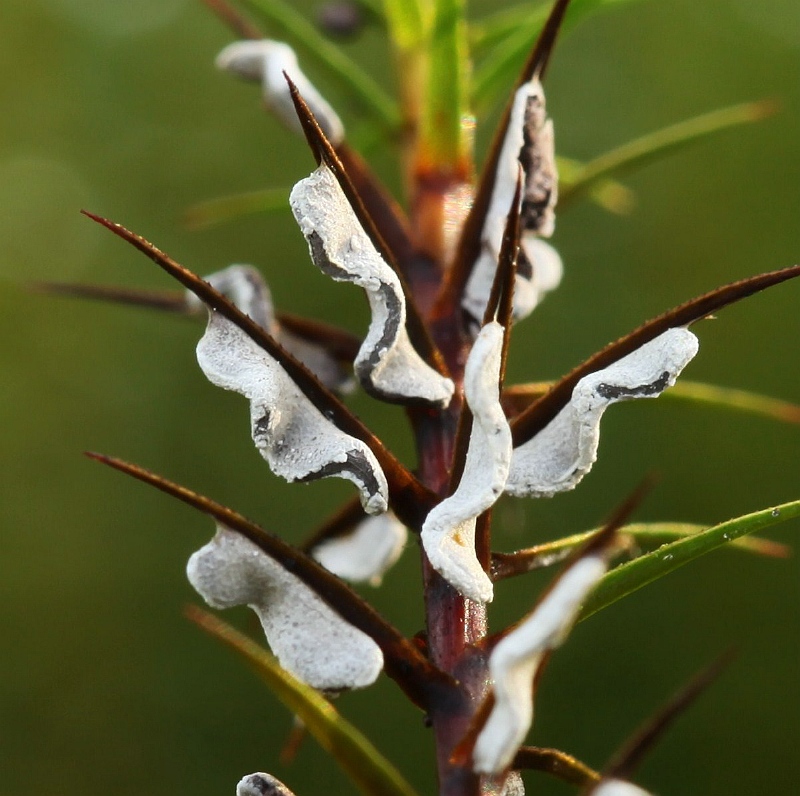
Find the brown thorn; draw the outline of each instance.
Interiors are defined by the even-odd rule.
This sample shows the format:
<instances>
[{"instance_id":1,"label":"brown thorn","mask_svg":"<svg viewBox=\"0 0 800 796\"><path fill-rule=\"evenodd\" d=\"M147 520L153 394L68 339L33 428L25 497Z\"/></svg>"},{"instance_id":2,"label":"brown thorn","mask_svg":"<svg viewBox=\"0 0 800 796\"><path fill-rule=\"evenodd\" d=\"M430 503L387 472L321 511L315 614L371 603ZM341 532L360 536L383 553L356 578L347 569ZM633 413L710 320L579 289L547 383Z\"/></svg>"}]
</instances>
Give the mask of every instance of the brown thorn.
<instances>
[{"instance_id":1,"label":"brown thorn","mask_svg":"<svg viewBox=\"0 0 800 796\"><path fill-rule=\"evenodd\" d=\"M367 211L342 162L289 76L284 72L301 126L318 165L324 162L336 179L357 219L377 251L398 277L405 297L407 310L406 319L407 330L412 343L418 352L427 363L443 376L449 375L443 356L434 343L414 301L412 294L390 248L386 243L374 221Z\"/></svg>"},{"instance_id":2,"label":"brown thorn","mask_svg":"<svg viewBox=\"0 0 800 796\"><path fill-rule=\"evenodd\" d=\"M634 511L653 487L657 479L652 475L644 479L634 490L614 511L602 528L591 536L582 544L571 551L559 573L541 594L533 608L521 619L485 640L486 649L492 649L503 639L528 619L552 591L574 563L588 555L610 553L614 545L617 532L627 521Z\"/></svg>"},{"instance_id":3,"label":"brown thorn","mask_svg":"<svg viewBox=\"0 0 800 796\"><path fill-rule=\"evenodd\" d=\"M296 336L308 342L321 347L335 360L352 364L361 346L361 340L355 335L335 325L285 312L276 312L276 317L281 327Z\"/></svg>"},{"instance_id":4,"label":"brown thorn","mask_svg":"<svg viewBox=\"0 0 800 796\"><path fill-rule=\"evenodd\" d=\"M308 556L234 511L189 489L142 468L119 459L87 451L86 456L158 489L209 516L226 527L243 535L310 588L346 621L366 634L380 647L384 655L386 672L420 708L426 709L432 690L439 686L452 687L452 680L423 656L412 642L404 637L373 608L340 579L333 575Z\"/></svg>"},{"instance_id":5,"label":"brown thorn","mask_svg":"<svg viewBox=\"0 0 800 796\"><path fill-rule=\"evenodd\" d=\"M678 717L687 710L706 689L710 687L736 656L736 648L730 648L720 656L711 664L697 674L670 699L655 715L643 724L615 755L604 771L604 776L620 779L629 779L644 757Z\"/></svg>"},{"instance_id":6,"label":"brown thorn","mask_svg":"<svg viewBox=\"0 0 800 796\"><path fill-rule=\"evenodd\" d=\"M190 314L183 295L173 291L161 291L125 288L114 286L107 286L51 282L33 283L32 290L53 295L106 301L133 306L139 306L181 314Z\"/></svg>"},{"instance_id":7,"label":"brown thorn","mask_svg":"<svg viewBox=\"0 0 800 796\"><path fill-rule=\"evenodd\" d=\"M345 504L318 527L311 536L300 545L299 549L309 554L319 545L326 540L339 538L348 534L355 525L367 517L361 506L360 500L356 497Z\"/></svg>"},{"instance_id":8,"label":"brown thorn","mask_svg":"<svg viewBox=\"0 0 800 796\"><path fill-rule=\"evenodd\" d=\"M516 91L531 79L538 69L538 76L543 77L565 12L571 0L557 0L553 7L542 31L515 85L495 133L476 188L474 200L461 232L453 264L442 287L437 304L436 315L445 315L453 311L460 300L474 265L480 253L482 233L494 188L499 160L509 125Z\"/></svg>"},{"instance_id":9,"label":"brown thorn","mask_svg":"<svg viewBox=\"0 0 800 796\"><path fill-rule=\"evenodd\" d=\"M514 770L533 770L549 774L563 781L583 787L594 785L600 781L600 774L573 756L556 749L531 746L522 746L518 751L510 767Z\"/></svg>"},{"instance_id":10,"label":"brown thorn","mask_svg":"<svg viewBox=\"0 0 800 796\"><path fill-rule=\"evenodd\" d=\"M248 39L259 40L264 38L262 31L229 3L225 0L201 0L223 23L227 25L235 35L243 39Z\"/></svg>"},{"instance_id":11,"label":"brown thorn","mask_svg":"<svg viewBox=\"0 0 800 796\"><path fill-rule=\"evenodd\" d=\"M550 390L518 415L510 424L515 447L525 443L549 424L568 402L577 383L585 376L609 366L671 328L687 326L726 306L760 291L800 275L800 264L780 270L765 273L726 285L687 302L647 322L629 334L610 344L595 354L554 384Z\"/></svg>"},{"instance_id":12,"label":"brown thorn","mask_svg":"<svg viewBox=\"0 0 800 796\"><path fill-rule=\"evenodd\" d=\"M132 306L138 306L185 315L196 315L195 310L187 305L183 294L173 291L158 291L94 285L48 282L32 284L32 289L46 294L106 301ZM275 316L281 326L296 336L321 347L332 357L338 361L352 364L362 343L357 336L337 326L289 313L276 312Z\"/></svg>"},{"instance_id":13,"label":"brown thorn","mask_svg":"<svg viewBox=\"0 0 800 796\"><path fill-rule=\"evenodd\" d=\"M311 371L288 352L268 333L204 280L176 262L143 238L120 225L85 211L81 211L88 217L102 225L146 255L160 267L197 296L208 307L233 323L276 360L307 398L341 430L365 443L372 451L384 472L390 489L391 505L400 519L410 527L419 527L436 499L394 456L383 444Z\"/></svg>"}]
</instances>

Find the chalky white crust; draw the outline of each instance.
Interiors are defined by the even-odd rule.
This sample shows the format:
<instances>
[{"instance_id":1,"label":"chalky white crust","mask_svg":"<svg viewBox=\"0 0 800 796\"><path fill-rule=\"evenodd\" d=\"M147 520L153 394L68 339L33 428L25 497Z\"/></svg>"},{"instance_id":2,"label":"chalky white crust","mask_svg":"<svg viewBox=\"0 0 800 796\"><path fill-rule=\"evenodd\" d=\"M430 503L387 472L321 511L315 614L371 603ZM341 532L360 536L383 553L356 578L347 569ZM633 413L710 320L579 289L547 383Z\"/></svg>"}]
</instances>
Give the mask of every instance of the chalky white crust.
<instances>
[{"instance_id":1,"label":"chalky white crust","mask_svg":"<svg viewBox=\"0 0 800 796\"><path fill-rule=\"evenodd\" d=\"M579 381L574 390L570 401L546 427L527 442L514 449L506 491L514 496L547 497L574 488L589 471L597 457L600 421L606 408L619 401L643 397L656 397L675 382L678 375L697 353L698 341L694 334L684 328L672 328L603 370L590 374Z\"/></svg>"},{"instance_id":2,"label":"chalky white crust","mask_svg":"<svg viewBox=\"0 0 800 796\"><path fill-rule=\"evenodd\" d=\"M482 233L482 251L474 266L466 287L462 306L476 321L482 318L497 266L504 228L513 200L519 175L523 178L522 204L520 213L521 247L518 258L518 271L515 283L513 314L515 321L527 317L546 293L559 285L562 270L560 257L548 246L546 250L532 243L538 237L551 237L555 226L555 208L558 191L558 176L555 159L553 123L546 115L544 91L538 77L534 78L518 89L515 95L508 127L498 162L493 190Z\"/></svg>"},{"instance_id":3,"label":"chalky white crust","mask_svg":"<svg viewBox=\"0 0 800 796\"><path fill-rule=\"evenodd\" d=\"M379 586L386 571L397 561L403 550L407 537L406 527L400 522L392 512L388 511L380 515L365 518L348 534L326 540L313 548L311 552L312 557L332 573L348 581L356 583L365 582L373 586Z\"/></svg>"},{"instance_id":4,"label":"chalky white crust","mask_svg":"<svg viewBox=\"0 0 800 796\"><path fill-rule=\"evenodd\" d=\"M422 526L421 539L431 565L463 595L474 601L484 603L492 601L493 585L476 557L474 536L477 517L494 504L503 491L509 470L512 443L510 430L499 400L499 375L504 328L494 321L483 327L473 346L466 365L464 383L465 398L473 414L473 424L463 474L455 493L432 509Z\"/></svg>"},{"instance_id":5,"label":"chalky white crust","mask_svg":"<svg viewBox=\"0 0 800 796\"><path fill-rule=\"evenodd\" d=\"M282 42L265 39L234 42L223 49L217 57L216 64L219 69L232 72L247 80L261 83L264 102L286 126L299 133L303 132L295 109L284 73L290 78L313 113L326 136L335 147L344 139L344 127L337 114L300 69L295 51L288 45Z\"/></svg>"},{"instance_id":6,"label":"chalky white crust","mask_svg":"<svg viewBox=\"0 0 800 796\"><path fill-rule=\"evenodd\" d=\"M544 655L561 644L570 630L585 597L607 570L605 554L598 553L581 557L562 575L527 619L497 644L489 659L489 669L494 682L494 705L487 721L477 738L473 753L474 770L481 773L498 773L508 767L531 726L533 715L532 685L535 674Z\"/></svg>"},{"instance_id":7,"label":"chalky white crust","mask_svg":"<svg viewBox=\"0 0 800 796\"><path fill-rule=\"evenodd\" d=\"M211 607L222 609L245 604L252 608L258 616L270 646L282 666L304 682L318 689L331 691L365 687L375 681L383 666L382 652L372 639L345 621L302 582L242 535L218 524L216 534L210 542L191 556L187 565L187 575L191 584Z\"/></svg>"},{"instance_id":8,"label":"chalky white crust","mask_svg":"<svg viewBox=\"0 0 800 796\"><path fill-rule=\"evenodd\" d=\"M206 331L197 346L198 363L209 380L217 386L240 393L250 400L252 434L255 445L274 473L290 481L305 481L334 476L350 480L359 488L363 508L369 514L384 512L388 506L388 486L384 475L373 453L365 443L341 431L315 407L274 359L236 326L218 313L211 311Z\"/></svg>"},{"instance_id":9,"label":"chalky white crust","mask_svg":"<svg viewBox=\"0 0 800 796\"><path fill-rule=\"evenodd\" d=\"M282 328L276 318L270 290L260 271L252 265L235 264L204 277L209 284L226 297L239 309L264 329L288 351L311 370L324 385L340 393L351 391L354 385L351 377L323 347L303 339ZM198 311L204 308L202 301L191 291L186 292L186 302L189 309Z\"/></svg>"},{"instance_id":10,"label":"chalky white crust","mask_svg":"<svg viewBox=\"0 0 800 796\"><path fill-rule=\"evenodd\" d=\"M237 785L236 792L236 796L294 796L294 793L287 788L284 784L269 774L259 772L243 777Z\"/></svg>"},{"instance_id":11,"label":"chalky white crust","mask_svg":"<svg viewBox=\"0 0 800 796\"><path fill-rule=\"evenodd\" d=\"M354 363L355 372L365 389L375 396L391 401L405 402L409 400L443 406L448 405L454 390L453 383L426 364L413 347L406 332L406 304L399 278L378 252L362 227L332 172L323 164L309 176L295 185L290 196L290 205L299 226L308 243L312 260L324 272L337 281L353 282L365 290L371 309L371 321L368 332Z\"/></svg>"},{"instance_id":12,"label":"chalky white crust","mask_svg":"<svg viewBox=\"0 0 800 796\"><path fill-rule=\"evenodd\" d=\"M631 783L616 779L608 779L602 781L596 788L590 791L589 796L651 796L653 795Z\"/></svg>"}]
</instances>

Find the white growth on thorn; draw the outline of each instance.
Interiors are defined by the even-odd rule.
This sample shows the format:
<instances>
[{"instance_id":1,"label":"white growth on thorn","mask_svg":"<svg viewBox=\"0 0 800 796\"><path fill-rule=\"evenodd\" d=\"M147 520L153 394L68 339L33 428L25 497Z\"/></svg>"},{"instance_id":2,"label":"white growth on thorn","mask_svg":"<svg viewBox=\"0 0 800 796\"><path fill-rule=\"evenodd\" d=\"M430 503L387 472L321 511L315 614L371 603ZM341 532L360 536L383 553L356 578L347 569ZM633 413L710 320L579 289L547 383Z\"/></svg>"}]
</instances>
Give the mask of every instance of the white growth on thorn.
<instances>
[{"instance_id":1,"label":"white growth on thorn","mask_svg":"<svg viewBox=\"0 0 800 796\"><path fill-rule=\"evenodd\" d=\"M236 792L236 796L294 796L294 793L287 788L284 784L275 778L268 774L258 772L244 777L240 781L237 785Z\"/></svg>"},{"instance_id":2,"label":"white growth on thorn","mask_svg":"<svg viewBox=\"0 0 800 796\"><path fill-rule=\"evenodd\" d=\"M577 560L562 574L532 613L515 629L499 642L490 655L489 669L494 682L494 703L489 717L478 736L473 752L474 770L479 773L496 774L508 767L531 726L533 718L533 681L537 670L545 654L559 646L568 634L587 595L607 570L607 555L603 550L585 555Z\"/></svg>"},{"instance_id":3,"label":"white growth on thorn","mask_svg":"<svg viewBox=\"0 0 800 796\"><path fill-rule=\"evenodd\" d=\"M216 312L210 312L207 329L197 346L198 363L209 380L217 386L240 393L250 400L252 437L257 448L274 473L290 482L306 481L335 476L350 480L359 488L363 509L370 514L384 512L388 506L388 488L385 476L375 456L366 444L340 430L313 405L278 363L237 326Z\"/></svg>"},{"instance_id":4,"label":"white growth on thorn","mask_svg":"<svg viewBox=\"0 0 800 796\"><path fill-rule=\"evenodd\" d=\"M474 601L484 603L492 601L493 585L476 557L474 537L477 517L494 504L503 491L508 474L511 455L511 433L499 400L499 377L504 328L495 321L483 326L471 350L465 369L464 385L465 397L474 418L463 474L455 492L432 509L423 524L421 539L431 565L452 585L465 596Z\"/></svg>"},{"instance_id":5,"label":"white growth on thorn","mask_svg":"<svg viewBox=\"0 0 800 796\"><path fill-rule=\"evenodd\" d=\"M399 278L379 253L359 222L336 178L327 166L323 164L312 174L295 185L290 196L290 205L299 226L308 243L311 256L317 267L337 281L353 282L365 290L371 310L371 320L368 332L354 363L355 372L365 389L375 396L390 401L403 402L414 401L441 406L448 405L454 391L453 381L441 375L426 363L412 346L406 330L406 303Z\"/></svg>"},{"instance_id":6,"label":"white growth on thorn","mask_svg":"<svg viewBox=\"0 0 800 796\"><path fill-rule=\"evenodd\" d=\"M631 783L622 780L614 779L606 779L589 792L588 796L652 796L650 793Z\"/></svg>"},{"instance_id":7,"label":"white growth on thorn","mask_svg":"<svg viewBox=\"0 0 800 796\"><path fill-rule=\"evenodd\" d=\"M216 535L210 542L191 556L187 565L187 576L192 585L211 607L221 609L246 604L257 613L269 644L281 666L312 687L327 691L366 687L376 680L383 666L383 653L371 638L345 621L312 590L248 539L219 524Z\"/></svg>"},{"instance_id":8,"label":"white growth on thorn","mask_svg":"<svg viewBox=\"0 0 800 796\"><path fill-rule=\"evenodd\" d=\"M514 496L547 497L574 488L589 471L597 457L600 421L606 408L616 402L637 398L654 398L674 383L678 375L697 353L698 343L696 335L681 327L668 330L606 368L586 376L576 384L570 401L546 427L528 441L514 449L506 491Z\"/></svg>"},{"instance_id":9,"label":"white growth on thorn","mask_svg":"<svg viewBox=\"0 0 800 796\"><path fill-rule=\"evenodd\" d=\"M379 586L386 571L396 562L403 550L407 537L407 529L390 510L380 515L364 518L347 534L327 539L314 547L311 551L311 556L319 563L335 575L353 583L365 582L373 586Z\"/></svg>"},{"instance_id":10,"label":"white growth on thorn","mask_svg":"<svg viewBox=\"0 0 800 796\"><path fill-rule=\"evenodd\" d=\"M286 43L266 39L234 42L223 49L216 58L216 65L219 69L231 72L246 80L261 83L264 103L284 124L295 132L302 133L302 127L299 121L284 73L290 78L313 113L326 136L335 147L344 140L344 127L338 115L301 70L294 50Z\"/></svg>"},{"instance_id":11,"label":"white growth on thorn","mask_svg":"<svg viewBox=\"0 0 800 796\"><path fill-rule=\"evenodd\" d=\"M320 345L299 337L283 328L276 318L270 290L260 271L252 265L235 264L204 277L209 284L227 298L240 310L265 330L285 349L310 369L324 385L339 392L349 392L353 387L353 380L338 362ZM186 304L190 311L199 311L206 307L192 291L186 291Z\"/></svg>"},{"instance_id":12,"label":"white growth on thorn","mask_svg":"<svg viewBox=\"0 0 800 796\"><path fill-rule=\"evenodd\" d=\"M516 91L506 134L499 157L492 194L482 233L482 249L466 286L462 306L476 321L482 318L498 263L503 234L521 170L523 179L522 203L520 213L521 247L519 252L513 303L513 318L518 321L530 314L546 293L558 286L562 273L561 259L553 248L536 239L551 236L555 225L555 208L558 191L558 176L555 159L553 123L546 115L544 91L537 76Z\"/></svg>"}]
</instances>

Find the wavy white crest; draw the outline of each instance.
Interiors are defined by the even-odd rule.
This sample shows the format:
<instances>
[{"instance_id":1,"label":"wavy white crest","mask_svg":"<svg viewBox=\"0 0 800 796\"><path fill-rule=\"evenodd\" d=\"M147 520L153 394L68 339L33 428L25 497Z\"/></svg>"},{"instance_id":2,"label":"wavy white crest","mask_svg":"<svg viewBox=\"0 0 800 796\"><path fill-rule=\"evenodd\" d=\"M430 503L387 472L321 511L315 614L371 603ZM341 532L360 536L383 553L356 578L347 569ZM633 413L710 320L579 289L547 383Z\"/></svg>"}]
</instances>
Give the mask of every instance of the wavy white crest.
<instances>
[{"instance_id":1,"label":"wavy white crest","mask_svg":"<svg viewBox=\"0 0 800 796\"><path fill-rule=\"evenodd\" d=\"M484 603L492 600L494 586L475 555L475 529L477 517L493 505L503 491L509 470L512 443L510 430L499 400L499 377L504 327L493 321L482 328L469 355L465 370L464 385L465 397L473 416L473 423L463 474L455 492L432 509L422 527L421 540L431 565L452 585L465 596L474 601Z\"/></svg>"},{"instance_id":2,"label":"wavy white crest","mask_svg":"<svg viewBox=\"0 0 800 796\"><path fill-rule=\"evenodd\" d=\"M283 328L276 318L270 290L260 271L252 265L235 264L204 277L209 284L226 297L240 310L265 330L285 349L310 369L324 385L337 392L344 393L351 391L354 385L351 377L337 361L321 346L300 337ZM186 291L186 301L188 309L198 311L206 308L203 302L191 291Z\"/></svg>"},{"instance_id":3,"label":"wavy white crest","mask_svg":"<svg viewBox=\"0 0 800 796\"><path fill-rule=\"evenodd\" d=\"M494 682L494 704L489 717L478 736L473 752L475 772L496 774L508 767L531 726L533 718L533 681L537 670L545 654L559 646L568 634L587 595L607 570L607 556L603 551L583 556L572 564L559 578L532 613L515 629L499 642L490 655L489 669Z\"/></svg>"},{"instance_id":4,"label":"wavy white crest","mask_svg":"<svg viewBox=\"0 0 800 796\"><path fill-rule=\"evenodd\" d=\"M551 237L555 226L555 208L558 192L558 175L555 158L553 124L546 114L544 91L539 79L535 77L516 91L506 134L498 161L493 190L482 233L482 250L473 268L462 302L463 308L478 322L483 317L497 265L506 221L511 208L520 174L523 180L520 214L521 243L513 302L513 318L518 321L528 316L546 293L558 286L562 271L561 259L551 247L535 242L538 237Z\"/></svg>"},{"instance_id":5,"label":"wavy white crest","mask_svg":"<svg viewBox=\"0 0 800 796\"><path fill-rule=\"evenodd\" d=\"M366 444L340 430L313 405L279 364L238 327L218 313L211 311L206 331L197 346L198 363L209 380L217 386L240 393L250 400L251 430L255 445L274 473L290 482L307 481L336 476L352 481L359 488L363 509L370 514L384 512L388 506L388 488L385 476L375 456Z\"/></svg>"},{"instance_id":6,"label":"wavy white crest","mask_svg":"<svg viewBox=\"0 0 800 796\"><path fill-rule=\"evenodd\" d=\"M547 497L571 489L588 473L597 457L601 418L607 407L616 402L637 398L654 398L673 384L680 373L697 353L698 343L696 335L681 327L668 330L608 367L588 375L579 381L574 390L570 401L546 427L527 442L514 449L506 491L514 496Z\"/></svg>"},{"instance_id":7,"label":"wavy white crest","mask_svg":"<svg viewBox=\"0 0 800 796\"><path fill-rule=\"evenodd\" d=\"M285 785L274 777L268 774L259 772L245 776L237 785L236 792L236 796L294 796L294 793L288 789Z\"/></svg>"},{"instance_id":8,"label":"wavy white crest","mask_svg":"<svg viewBox=\"0 0 800 796\"><path fill-rule=\"evenodd\" d=\"M331 572L347 581L356 583L364 582L374 586L379 586L386 571L397 561L403 550L407 537L407 529L390 510L380 515L364 518L347 534L328 539L315 546L310 553L315 560Z\"/></svg>"},{"instance_id":9,"label":"wavy white crest","mask_svg":"<svg viewBox=\"0 0 800 796\"><path fill-rule=\"evenodd\" d=\"M328 691L366 687L376 679L383 667L383 653L371 638L344 620L311 589L244 536L218 524L216 534L210 542L191 556L187 565L187 575L191 584L211 607L222 609L247 604L258 616L269 644L281 666L312 687Z\"/></svg>"},{"instance_id":10,"label":"wavy white crest","mask_svg":"<svg viewBox=\"0 0 800 796\"><path fill-rule=\"evenodd\" d=\"M371 320L368 332L354 363L355 372L365 389L375 396L386 400L404 402L409 400L442 406L448 405L454 391L453 381L442 376L425 362L413 347L406 331L406 302L399 278L379 253L362 227L334 175L323 163L312 174L295 185L290 196L290 205L299 226L308 243L311 256L317 267L337 281L353 282L365 290L371 311Z\"/></svg>"},{"instance_id":11,"label":"wavy white crest","mask_svg":"<svg viewBox=\"0 0 800 796\"><path fill-rule=\"evenodd\" d=\"M266 39L234 42L223 49L216 58L216 65L219 69L231 72L246 80L261 83L263 98L266 106L275 113L284 124L295 132L302 133L302 129L292 100L284 73L289 76L310 108L330 142L335 146L341 143L344 137L344 127L338 115L301 70L294 50L286 43Z\"/></svg>"}]
</instances>

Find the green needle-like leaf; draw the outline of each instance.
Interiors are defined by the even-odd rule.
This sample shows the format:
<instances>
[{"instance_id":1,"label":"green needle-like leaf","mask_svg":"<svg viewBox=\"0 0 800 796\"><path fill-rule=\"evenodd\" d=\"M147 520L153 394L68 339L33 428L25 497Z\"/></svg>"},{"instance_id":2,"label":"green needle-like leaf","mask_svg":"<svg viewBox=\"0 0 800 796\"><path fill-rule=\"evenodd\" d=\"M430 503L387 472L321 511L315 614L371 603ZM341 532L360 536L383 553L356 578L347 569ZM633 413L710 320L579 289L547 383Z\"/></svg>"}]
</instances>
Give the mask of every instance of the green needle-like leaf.
<instances>
[{"instance_id":1,"label":"green needle-like leaf","mask_svg":"<svg viewBox=\"0 0 800 796\"><path fill-rule=\"evenodd\" d=\"M568 169L561 176L559 187L559 208L580 197L603 181L624 174L727 128L764 119L775 111L774 103L767 101L740 104L712 111L643 136L620 146L594 159L575 169Z\"/></svg>"},{"instance_id":2,"label":"green needle-like leaf","mask_svg":"<svg viewBox=\"0 0 800 796\"><path fill-rule=\"evenodd\" d=\"M607 211L617 215L628 215L633 211L636 200L633 190L616 180L608 178L599 178L590 185L586 186L586 195L596 204ZM556 157L559 175L559 191L562 185L568 193L572 184L576 181L583 171L585 164L575 159L558 156ZM566 209L559 203L559 211Z\"/></svg>"},{"instance_id":3,"label":"green needle-like leaf","mask_svg":"<svg viewBox=\"0 0 800 796\"><path fill-rule=\"evenodd\" d=\"M427 18L431 15L426 13L421 0L383 0L383 9L388 25L390 36L395 46L401 51L408 51L422 44L425 37L428 24Z\"/></svg>"},{"instance_id":4,"label":"green needle-like leaf","mask_svg":"<svg viewBox=\"0 0 800 796\"><path fill-rule=\"evenodd\" d=\"M575 549L596 533L598 528L537 545L533 547L511 553L492 553L492 576L496 581L560 563ZM619 528L618 535L622 538L630 538L637 546L650 547L657 546L704 532L708 526L688 523L670 522L653 522L649 523L633 523ZM790 548L783 544L759 537L745 536L731 541L730 547L760 555L782 558L790 555Z\"/></svg>"},{"instance_id":5,"label":"green needle-like leaf","mask_svg":"<svg viewBox=\"0 0 800 796\"><path fill-rule=\"evenodd\" d=\"M189 229L200 230L255 214L289 210L289 189L279 188L270 188L213 198L193 205L187 209L184 215L184 223Z\"/></svg>"},{"instance_id":6,"label":"green needle-like leaf","mask_svg":"<svg viewBox=\"0 0 800 796\"><path fill-rule=\"evenodd\" d=\"M272 28L277 28L307 57L325 68L325 73L358 98L359 102L388 130L395 130L399 123L399 114L395 103L373 79L370 75L354 62L337 46L330 41L295 8L283 0L240 0L241 5L245 6Z\"/></svg>"},{"instance_id":7,"label":"green needle-like leaf","mask_svg":"<svg viewBox=\"0 0 800 796\"><path fill-rule=\"evenodd\" d=\"M316 690L301 682L280 666L274 656L246 636L215 616L194 606L188 606L187 616L204 630L236 651L252 666L279 700L298 717L323 748L332 756L361 792L369 796L415 796L415 792L401 774L372 744L362 733L340 715L329 701Z\"/></svg>"},{"instance_id":8,"label":"green needle-like leaf","mask_svg":"<svg viewBox=\"0 0 800 796\"><path fill-rule=\"evenodd\" d=\"M538 24L540 30L552 5L551 0L535 4L525 3L496 12L482 19L471 23L469 31L470 41L474 54L479 55L492 47L502 43L522 26L531 27ZM573 24L595 10L619 5L630 0L577 0L572 4L578 9L567 16L566 24Z\"/></svg>"},{"instance_id":9,"label":"green needle-like leaf","mask_svg":"<svg viewBox=\"0 0 800 796\"><path fill-rule=\"evenodd\" d=\"M468 82L470 73L466 35L466 23L464 18L465 0L436 0L434 7L435 16L431 36L426 99L423 109L421 136L425 159L440 170L444 168L451 172L463 171L468 160L471 134L466 123L468 103Z\"/></svg>"},{"instance_id":10,"label":"green needle-like leaf","mask_svg":"<svg viewBox=\"0 0 800 796\"><path fill-rule=\"evenodd\" d=\"M471 26L471 39L474 47L480 50L495 46L476 71L473 92L473 100L477 106L485 106L502 90L512 85L535 41L541 32L552 5L550 0L541 4L519 6L499 13ZM633 1L629 0L573 0L564 20L564 30L569 29L594 11L606 8L610 9Z\"/></svg>"},{"instance_id":11,"label":"green needle-like leaf","mask_svg":"<svg viewBox=\"0 0 800 796\"><path fill-rule=\"evenodd\" d=\"M732 519L689 537L675 541L614 569L605 575L584 604L580 619L584 619L663 576L713 550L748 534L763 530L780 522L800 516L800 500L798 500Z\"/></svg>"}]
</instances>

